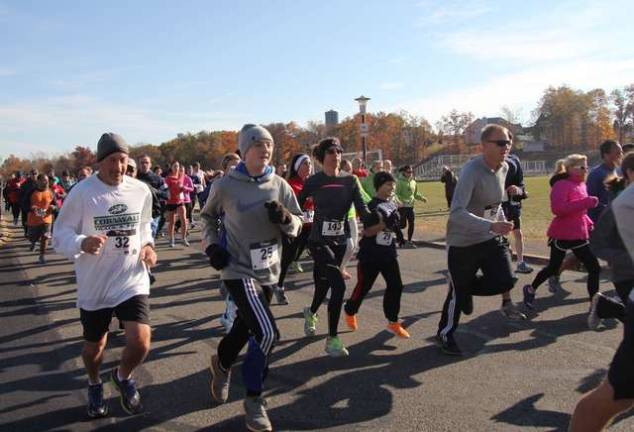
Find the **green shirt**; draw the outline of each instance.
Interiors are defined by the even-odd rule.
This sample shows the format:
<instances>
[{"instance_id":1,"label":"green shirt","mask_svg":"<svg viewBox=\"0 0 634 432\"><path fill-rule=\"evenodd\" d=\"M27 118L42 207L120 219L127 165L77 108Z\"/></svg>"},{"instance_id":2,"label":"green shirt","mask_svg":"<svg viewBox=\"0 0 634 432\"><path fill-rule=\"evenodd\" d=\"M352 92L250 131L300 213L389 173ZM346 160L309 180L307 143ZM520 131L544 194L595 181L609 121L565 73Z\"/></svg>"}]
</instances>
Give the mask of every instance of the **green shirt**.
<instances>
[{"instance_id":1,"label":"green shirt","mask_svg":"<svg viewBox=\"0 0 634 432\"><path fill-rule=\"evenodd\" d=\"M418 192L418 188L416 180L413 177L409 179L405 178L402 174L398 178L396 188L396 196L399 202L405 207L413 207L415 200L423 201L426 199Z\"/></svg>"}]
</instances>

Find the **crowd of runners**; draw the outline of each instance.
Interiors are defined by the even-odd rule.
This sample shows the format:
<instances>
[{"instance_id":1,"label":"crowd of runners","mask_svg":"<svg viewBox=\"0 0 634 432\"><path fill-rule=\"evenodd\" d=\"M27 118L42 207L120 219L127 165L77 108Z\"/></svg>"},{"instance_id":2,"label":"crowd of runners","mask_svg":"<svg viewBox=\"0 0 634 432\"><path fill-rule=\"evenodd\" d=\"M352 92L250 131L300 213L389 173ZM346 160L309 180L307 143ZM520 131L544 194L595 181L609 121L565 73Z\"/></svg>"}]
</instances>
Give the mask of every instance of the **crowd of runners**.
<instances>
[{"instance_id":1,"label":"crowd of runners","mask_svg":"<svg viewBox=\"0 0 634 432\"><path fill-rule=\"evenodd\" d=\"M103 134L97 144L97 171L85 166L74 177L69 173L15 173L6 183L3 192L8 211L44 264L50 238L56 251L73 260L78 284L77 301L85 340L82 355L88 377L88 415L94 418L108 415L100 370L112 317L117 317L125 331L126 343L119 365L108 376L120 394L122 406L131 415L142 411L141 398L132 374L149 353L151 340L149 294L156 262L155 243L162 237L170 247L188 246L194 207L200 207L202 249L213 268L219 272L226 309L220 320L226 332L210 359L212 400L222 404L228 400L232 366L245 345L247 351L241 367L245 392L244 406L246 426L251 431L273 430L262 395L271 353L280 337L270 303L290 304L284 286L289 270L304 271L297 262L304 253L312 258L314 287L312 304L303 306L304 331L307 337L315 335L322 316L327 323L326 354L337 358L351 355L338 331L341 320L352 332L363 324L361 306L380 273L386 284L383 300L386 329L401 339L411 338L398 318L403 288L398 255L399 248L414 248L415 201L427 202L409 164L395 169L388 160L374 162L368 171L361 160L342 160L343 148L337 137L324 138L307 154L295 154L288 164L275 168L270 165L275 146L271 133L261 126L247 124L239 133L236 152L225 155L218 171L203 171L199 163L187 168L176 161L164 169L153 165L149 155L132 160L126 140L114 133ZM590 171L586 155L572 154L559 162L550 182L553 219L548 229L550 252L549 264L537 273L532 283L521 288L521 301L515 304L510 296L520 274L534 271L525 261L521 221L522 201L529 197L519 159L512 154L513 134L503 126L487 125L481 132L481 154L468 161L458 176L445 166L442 177L450 210L447 228L448 289L435 337L443 354L464 355L454 335L462 314L473 314L473 296L501 296L501 319L527 320L534 309L540 309L538 289L546 280L551 291L559 290L558 274L568 269L582 268L587 272L588 326L595 330L603 319L617 319L624 323L624 337L603 383L579 402L571 423L572 431L600 430L611 418L634 403L634 232L634 151L611 140L600 144L601 163ZM618 297L612 298L599 290L600 258L608 263ZM345 266L357 254L357 282L346 297L346 281L352 278ZM512 250L517 256L517 266L512 266ZM327 298L327 310L319 313Z\"/></svg>"}]
</instances>

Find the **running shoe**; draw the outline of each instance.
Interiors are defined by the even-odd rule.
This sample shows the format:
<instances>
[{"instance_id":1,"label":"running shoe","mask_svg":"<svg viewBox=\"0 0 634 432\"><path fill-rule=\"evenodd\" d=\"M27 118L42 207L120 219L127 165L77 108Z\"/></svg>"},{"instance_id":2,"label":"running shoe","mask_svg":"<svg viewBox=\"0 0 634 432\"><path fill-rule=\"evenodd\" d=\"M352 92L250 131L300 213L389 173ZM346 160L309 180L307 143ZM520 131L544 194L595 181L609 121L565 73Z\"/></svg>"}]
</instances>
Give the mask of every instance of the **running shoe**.
<instances>
[{"instance_id":1,"label":"running shoe","mask_svg":"<svg viewBox=\"0 0 634 432\"><path fill-rule=\"evenodd\" d=\"M183 244L188 247L190 246L190 244L187 238L186 238L184 239L183 240Z\"/></svg>"},{"instance_id":2,"label":"running shoe","mask_svg":"<svg viewBox=\"0 0 634 432\"><path fill-rule=\"evenodd\" d=\"M176 240L172 239L170 241L170 246L171 248L175 248L176 244L175 246L175 241Z\"/></svg>"},{"instance_id":3,"label":"running shoe","mask_svg":"<svg viewBox=\"0 0 634 432\"><path fill-rule=\"evenodd\" d=\"M548 278L548 288L551 293L555 294L558 292L562 290L562 285L561 287L559 276L552 276Z\"/></svg>"},{"instance_id":4,"label":"running shoe","mask_svg":"<svg viewBox=\"0 0 634 432\"><path fill-rule=\"evenodd\" d=\"M512 302L508 302L502 305L500 309L501 314L507 318L507 319L517 321L526 320L527 316L518 309L516 305Z\"/></svg>"},{"instance_id":5,"label":"running shoe","mask_svg":"<svg viewBox=\"0 0 634 432\"><path fill-rule=\"evenodd\" d=\"M281 305L288 305L289 303L288 297L286 296L284 288L278 286L274 291L277 302Z\"/></svg>"},{"instance_id":6,"label":"running shoe","mask_svg":"<svg viewBox=\"0 0 634 432\"><path fill-rule=\"evenodd\" d=\"M408 247L412 249L416 249L417 247L415 243L412 241L410 239L407 243Z\"/></svg>"},{"instance_id":7,"label":"running shoe","mask_svg":"<svg viewBox=\"0 0 634 432\"><path fill-rule=\"evenodd\" d=\"M99 418L107 416L108 412L108 405L104 398L103 383L88 386L88 402L87 413L90 418Z\"/></svg>"},{"instance_id":8,"label":"running shoe","mask_svg":"<svg viewBox=\"0 0 634 432\"><path fill-rule=\"evenodd\" d=\"M118 375L118 368L114 368L111 374L111 381L116 390L120 393L121 400L121 405L125 412L132 415L140 413L143 409L140 399L140 395L137 390L135 381L133 379L123 380L119 380Z\"/></svg>"},{"instance_id":9,"label":"running shoe","mask_svg":"<svg viewBox=\"0 0 634 432\"><path fill-rule=\"evenodd\" d=\"M357 320L356 315L351 315L347 314L344 310L344 314L345 320L347 325L350 330L355 331L358 329L358 324Z\"/></svg>"},{"instance_id":10,"label":"running shoe","mask_svg":"<svg viewBox=\"0 0 634 432\"><path fill-rule=\"evenodd\" d=\"M329 336L326 341L326 345L325 350L331 357L345 357L349 355L348 351L338 336L333 337Z\"/></svg>"},{"instance_id":11,"label":"running shoe","mask_svg":"<svg viewBox=\"0 0 634 432\"><path fill-rule=\"evenodd\" d=\"M295 261L291 264L292 269L297 273L303 273L303 269L299 262Z\"/></svg>"},{"instance_id":12,"label":"running shoe","mask_svg":"<svg viewBox=\"0 0 634 432\"><path fill-rule=\"evenodd\" d=\"M38 262L41 264L46 264L46 260L44 255L39 255Z\"/></svg>"},{"instance_id":13,"label":"running shoe","mask_svg":"<svg viewBox=\"0 0 634 432\"><path fill-rule=\"evenodd\" d=\"M311 336L315 335L316 331L316 325L318 321L318 317L316 313L314 315L311 311L310 307L304 307L303 312L305 321L304 326L304 331L306 336Z\"/></svg>"},{"instance_id":14,"label":"running shoe","mask_svg":"<svg viewBox=\"0 0 634 432\"><path fill-rule=\"evenodd\" d=\"M600 324L601 320L598 314L598 308L599 304L604 296L599 292L597 292L592 299L590 308L589 313L587 319L587 323L590 330L596 330Z\"/></svg>"},{"instance_id":15,"label":"running shoe","mask_svg":"<svg viewBox=\"0 0 634 432\"><path fill-rule=\"evenodd\" d=\"M272 425L266 411L267 401L260 396L258 397L246 397L243 404L245 412L245 418L247 429L253 432L265 432L273 430Z\"/></svg>"},{"instance_id":16,"label":"running shoe","mask_svg":"<svg viewBox=\"0 0 634 432\"><path fill-rule=\"evenodd\" d=\"M395 335L401 338L406 338L404 339L410 338L410 334L403 328L399 322L389 322L386 329Z\"/></svg>"},{"instance_id":17,"label":"running shoe","mask_svg":"<svg viewBox=\"0 0 634 432\"><path fill-rule=\"evenodd\" d=\"M438 334L436 337L436 341L442 353L453 356L463 356L463 352L459 347L452 336L443 337L442 335Z\"/></svg>"},{"instance_id":18,"label":"running shoe","mask_svg":"<svg viewBox=\"0 0 634 432\"><path fill-rule=\"evenodd\" d=\"M534 309L535 292L533 290L532 285L528 284L523 286L523 304L529 309Z\"/></svg>"},{"instance_id":19,"label":"running shoe","mask_svg":"<svg viewBox=\"0 0 634 432\"><path fill-rule=\"evenodd\" d=\"M36 244L35 242L31 242L29 249L30 252L33 252L35 250Z\"/></svg>"},{"instance_id":20,"label":"running shoe","mask_svg":"<svg viewBox=\"0 0 634 432\"><path fill-rule=\"evenodd\" d=\"M515 272L518 273L526 274L530 274L534 269L528 265L525 261L520 261L517 265Z\"/></svg>"},{"instance_id":21,"label":"running shoe","mask_svg":"<svg viewBox=\"0 0 634 432\"><path fill-rule=\"evenodd\" d=\"M13 225L16 226L18 225L18 219L14 219L13 221Z\"/></svg>"},{"instance_id":22,"label":"running shoe","mask_svg":"<svg viewBox=\"0 0 634 432\"><path fill-rule=\"evenodd\" d=\"M210 367L212 378L210 386L212 398L219 403L224 403L228 400L231 374L231 369L224 373L220 367L219 356L215 354L211 356Z\"/></svg>"}]
</instances>

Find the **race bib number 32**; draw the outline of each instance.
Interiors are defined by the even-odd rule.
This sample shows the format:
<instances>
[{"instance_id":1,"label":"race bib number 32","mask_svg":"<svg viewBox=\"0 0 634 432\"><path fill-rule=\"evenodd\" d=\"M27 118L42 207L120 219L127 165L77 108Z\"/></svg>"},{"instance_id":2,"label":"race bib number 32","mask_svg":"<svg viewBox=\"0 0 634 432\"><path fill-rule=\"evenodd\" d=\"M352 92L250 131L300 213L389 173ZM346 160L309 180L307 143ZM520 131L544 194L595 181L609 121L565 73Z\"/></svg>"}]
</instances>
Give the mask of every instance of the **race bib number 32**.
<instances>
[{"instance_id":1,"label":"race bib number 32","mask_svg":"<svg viewBox=\"0 0 634 432\"><path fill-rule=\"evenodd\" d=\"M344 222L342 221L329 221L327 220L322 222L322 235L328 237L339 237L345 235Z\"/></svg>"}]
</instances>

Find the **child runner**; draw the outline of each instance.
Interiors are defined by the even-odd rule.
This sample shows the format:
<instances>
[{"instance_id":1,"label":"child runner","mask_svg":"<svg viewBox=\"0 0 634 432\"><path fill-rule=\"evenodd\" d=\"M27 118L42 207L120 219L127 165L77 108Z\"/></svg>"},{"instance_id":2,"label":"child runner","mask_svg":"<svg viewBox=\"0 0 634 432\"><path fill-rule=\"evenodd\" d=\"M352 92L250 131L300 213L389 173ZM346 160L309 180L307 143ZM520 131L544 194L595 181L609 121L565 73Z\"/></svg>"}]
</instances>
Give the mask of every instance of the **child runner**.
<instances>
[{"instance_id":1,"label":"child runner","mask_svg":"<svg viewBox=\"0 0 634 432\"><path fill-rule=\"evenodd\" d=\"M374 198L369 202L368 207L370 211L378 210L384 222L372 228L364 229L358 256L358 281L350 298L344 306L346 322L349 328L354 331L358 328L357 314L363 300L372 287L379 273L384 277L387 286L384 294L383 303L384 314L388 321L387 330L402 338L410 338L409 334L398 321L398 317L403 286L400 273L395 243L395 236L401 245L405 242L400 228L399 213L396 204L391 200L396 187L396 181L392 174L387 172L378 172L374 178L374 187L377 192Z\"/></svg>"}]
</instances>

